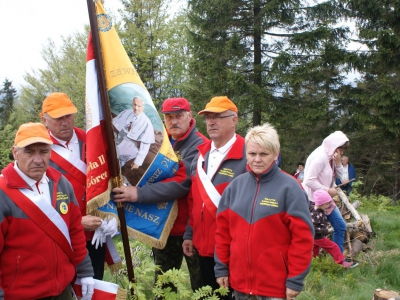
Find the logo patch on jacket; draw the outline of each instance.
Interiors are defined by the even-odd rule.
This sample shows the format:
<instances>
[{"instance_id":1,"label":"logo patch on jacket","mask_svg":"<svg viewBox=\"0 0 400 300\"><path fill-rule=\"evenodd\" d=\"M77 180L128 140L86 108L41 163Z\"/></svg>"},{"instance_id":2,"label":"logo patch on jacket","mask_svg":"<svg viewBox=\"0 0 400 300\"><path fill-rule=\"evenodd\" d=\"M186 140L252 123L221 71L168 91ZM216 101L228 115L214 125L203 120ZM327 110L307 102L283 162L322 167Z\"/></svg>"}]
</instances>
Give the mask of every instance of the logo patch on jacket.
<instances>
[{"instance_id":1,"label":"logo patch on jacket","mask_svg":"<svg viewBox=\"0 0 400 300\"><path fill-rule=\"evenodd\" d=\"M265 198L262 201L261 199L260 205L262 205L274 207L278 207L278 204L276 200L275 199Z\"/></svg>"},{"instance_id":2,"label":"logo patch on jacket","mask_svg":"<svg viewBox=\"0 0 400 300\"><path fill-rule=\"evenodd\" d=\"M225 168L221 169L218 173L218 174L228 176L233 178L234 177L234 173L232 169Z\"/></svg>"},{"instance_id":3,"label":"logo patch on jacket","mask_svg":"<svg viewBox=\"0 0 400 300\"><path fill-rule=\"evenodd\" d=\"M57 192L56 200L58 201L67 200L69 199L68 195L61 192Z\"/></svg>"}]
</instances>

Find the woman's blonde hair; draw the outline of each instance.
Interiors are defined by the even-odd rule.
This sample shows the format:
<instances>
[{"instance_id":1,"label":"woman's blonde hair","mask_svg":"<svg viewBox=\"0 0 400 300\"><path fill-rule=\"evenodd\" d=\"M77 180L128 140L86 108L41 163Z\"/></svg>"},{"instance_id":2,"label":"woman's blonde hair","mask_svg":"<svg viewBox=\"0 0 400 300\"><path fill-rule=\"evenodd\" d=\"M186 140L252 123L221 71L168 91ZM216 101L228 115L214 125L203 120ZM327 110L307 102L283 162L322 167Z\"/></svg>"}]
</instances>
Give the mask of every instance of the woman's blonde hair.
<instances>
[{"instance_id":1,"label":"woman's blonde hair","mask_svg":"<svg viewBox=\"0 0 400 300\"><path fill-rule=\"evenodd\" d=\"M279 137L274 127L268 123L263 124L265 125L260 126L256 126L252 128L248 131L246 135L245 140L246 146L249 141L259 144L261 148L269 150L275 154L279 154L280 148Z\"/></svg>"}]
</instances>

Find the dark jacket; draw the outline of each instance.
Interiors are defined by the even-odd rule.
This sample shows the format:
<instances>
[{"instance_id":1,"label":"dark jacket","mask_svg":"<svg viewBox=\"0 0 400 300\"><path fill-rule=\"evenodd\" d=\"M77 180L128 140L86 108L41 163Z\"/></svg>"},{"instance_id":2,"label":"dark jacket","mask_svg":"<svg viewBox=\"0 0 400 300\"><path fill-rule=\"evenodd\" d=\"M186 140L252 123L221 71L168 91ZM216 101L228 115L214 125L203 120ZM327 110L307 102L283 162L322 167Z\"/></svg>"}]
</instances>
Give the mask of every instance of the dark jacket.
<instances>
[{"instance_id":1,"label":"dark jacket","mask_svg":"<svg viewBox=\"0 0 400 300\"><path fill-rule=\"evenodd\" d=\"M321 209L316 209L315 206L312 212L311 211L311 216L313 223L315 233L314 238L315 240L324 238L329 233L328 230L328 220L325 212Z\"/></svg>"},{"instance_id":2,"label":"dark jacket","mask_svg":"<svg viewBox=\"0 0 400 300\"><path fill-rule=\"evenodd\" d=\"M356 177L356 172L354 166L350 164L348 164L348 174L349 180L357 178ZM335 181L336 185L340 185L342 183L340 179L338 178L336 178ZM349 182L347 185L351 187L353 183L354 182Z\"/></svg>"},{"instance_id":3,"label":"dark jacket","mask_svg":"<svg viewBox=\"0 0 400 300\"><path fill-rule=\"evenodd\" d=\"M149 185L145 185L138 188L138 203L154 203L163 202L169 199L170 200L178 199L178 216L169 235L178 236L183 236L189 216L187 200L187 196L189 192L191 184L190 175L190 167L192 162L198 151L197 146L209 140L195 128L196 122L193 118L190 123L190 127L184 136L175 142L173 148L179 160L179 168L174 177Z\"/></svg>"}]
</instances>

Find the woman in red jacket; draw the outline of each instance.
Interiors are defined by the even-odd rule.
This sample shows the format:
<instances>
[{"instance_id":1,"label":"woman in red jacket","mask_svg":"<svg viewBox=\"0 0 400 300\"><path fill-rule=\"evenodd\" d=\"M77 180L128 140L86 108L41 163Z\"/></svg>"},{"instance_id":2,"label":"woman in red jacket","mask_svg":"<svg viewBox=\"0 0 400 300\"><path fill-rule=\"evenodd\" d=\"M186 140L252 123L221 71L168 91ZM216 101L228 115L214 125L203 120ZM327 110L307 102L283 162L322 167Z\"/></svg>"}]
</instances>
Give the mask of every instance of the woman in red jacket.
<instances>
[{"instance_id":1,"label":"woman in red jacket","mask_svg":"<svg viewBox=\"0 0 400 300\"><path fill-rule=\"evenodd\" d=\"M290 175L280 170L278 166L274 163L278 156L280 148L278 134L272 126L267 124L250 129L246 136L246 155L248 172L239 176L231 182L222 195L217 214L216 223L215 273L220 286L231 287L234 291L235 300L249 299L248 296L257 296L261 298L292 299L300 293L303 287L303 283L311 264L313 244L313 226L308 208L309 204L304 191L297 180Z\"/></svg>"}]
</instances>

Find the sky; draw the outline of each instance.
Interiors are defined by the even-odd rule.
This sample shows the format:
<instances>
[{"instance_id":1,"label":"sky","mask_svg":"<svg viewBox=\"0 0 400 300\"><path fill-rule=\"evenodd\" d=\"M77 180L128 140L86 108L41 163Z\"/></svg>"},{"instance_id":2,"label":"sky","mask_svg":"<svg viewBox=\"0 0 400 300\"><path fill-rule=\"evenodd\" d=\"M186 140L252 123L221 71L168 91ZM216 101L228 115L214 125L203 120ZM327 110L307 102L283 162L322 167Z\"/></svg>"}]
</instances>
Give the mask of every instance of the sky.
<instances>
[{"instance_id":1,"label":"sky","mask_svg":"<svg viewBox=\"0 0 400 300\"><path fill-rule=\"evenodd\" d=\"M0 54L0 87L7 78L19 92L21 84L25 83L23 77L27 72L32 73L32 70L47 67L41 56L41 52L44 45L46 45L49 38L55 41L57 46L61 45L61 36L66 37L77 32L82 32L85 25L89 23L87 4L87 0L38 0L34 1L30 0L0 0L0 35L1 39ZM105 0L104 5L107 12L117 14L122 5L120 0Z\"/></svg>"}]
</instances>

